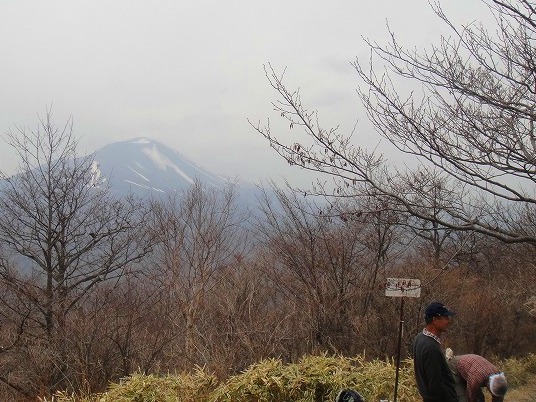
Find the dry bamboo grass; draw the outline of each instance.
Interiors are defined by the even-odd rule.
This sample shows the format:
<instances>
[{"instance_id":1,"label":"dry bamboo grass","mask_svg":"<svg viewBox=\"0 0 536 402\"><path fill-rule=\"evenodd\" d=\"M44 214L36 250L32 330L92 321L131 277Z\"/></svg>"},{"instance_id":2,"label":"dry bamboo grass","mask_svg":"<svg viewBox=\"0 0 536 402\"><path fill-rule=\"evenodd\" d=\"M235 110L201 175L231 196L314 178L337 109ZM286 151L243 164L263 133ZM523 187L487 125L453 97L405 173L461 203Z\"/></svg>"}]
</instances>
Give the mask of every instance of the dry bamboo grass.
<instances>
[{"instance_id":1,"label":"dry bamboo grass","mask_svg":"<svg viewBox=\"0 0 536 402\"><path fill-rule=\"evenodd\" d=\"M275 402L303 402L334 401L339 390L343 388L351 388L356 390L368 401L378 401L382 399L392 399L394 387L395 367L391 362L377 360L370 362L365 362L363 357L359 356L354 358L321 356L305 356L298 363L285 365L279 360L268 360L252 366L242 374L232 378L215 391L213 402ZM402 402L413 402L418 400L414 384L412 368L406 361L400 372L398 400Z\"/></svg>"},{"instance_id":2,"label":"dry bamboo grass","mask_svg":"<svg viewBox=\"0 0 536 402\"><path fill-rule=\"evenodd\" d=\"M505 373L510 387L515 388L525 384L533 380L536 374L536 354L530 354L520 358L512 358L503 360L499 366Z\"/></svg>"},{"instance_id":3,"label":"dry bamboo grass","mask_svg":"<svg viewBox=\"0 0 536 402\"><path fill-rule=\"evenodd\" d=\"M202 368L196 368L193 373L183 373L175 375L170 375L162 376L135 374L119 382L111 385L106 393L81 397L60 393L56 394L51 400L51 402L185 402L203 400L210 400L209 396L216 387L218 383L215 377L207 373Z\"/></svg>"},{"instance_id":4,"label":"dry bamboo grass","mask_svg":"<svg viewBox=\"0 0 536 402\"><path fill-rule=\"evenodd\" d=\"M215 377L198 367L193 373L162 376L136 374L116 384L111 385L106 393L84 397L80 397L59 393L47 402L187 402L202 401L225 402L332 402L341 388L351 388L359 392L367 402L377 402L381 399L393 400L394 382L396 367L393 361L365 361L363 355L351 358L338 356L319 355L321 356L305 356L296 363L284 364L280 359L267 359L253 365L240 374L218 384ZM509 379L511 388L520 387L532 381L536 372L536 355L530 355L521 359L507 359L500 364ZM412 361L408 359L401 364L399 375L398 394L397 402L416 402L421 400L415 386ZM516 390L516 398L523 401L531 399L522 399L522 394ZM505 402L512 401L507 393Z\"/></svg>"}]
</instances>

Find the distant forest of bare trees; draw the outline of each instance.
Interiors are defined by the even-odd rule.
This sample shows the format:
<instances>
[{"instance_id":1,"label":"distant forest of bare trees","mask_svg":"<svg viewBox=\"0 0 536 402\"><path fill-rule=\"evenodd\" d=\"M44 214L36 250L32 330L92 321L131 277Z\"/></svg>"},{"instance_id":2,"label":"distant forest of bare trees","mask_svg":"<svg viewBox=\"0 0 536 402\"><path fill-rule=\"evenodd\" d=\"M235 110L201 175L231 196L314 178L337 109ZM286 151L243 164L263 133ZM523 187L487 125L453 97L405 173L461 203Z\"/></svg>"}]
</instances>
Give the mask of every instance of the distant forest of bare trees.
<instances>
[{"instance_id":1,"label":"distant forest of bare trees","mask_svg":"<svg viewBox=\"0 0 536 402\"><path fill-rule=\"evenodd\" d=\"M442 300L459 313L446 341L457 353L469 352L501 357L522 355L534 350L536 326L534 280L536 271L534 243L508 244L479 233L438 228L397 209L388 199L367 197L317 205L301 194L274 186L259 202L257 211L239 210L234 186L215 190L199 183L158 203L113 198L105 187L91 187L91 159L76 157L76 143L69 124L57 128L48 113L36 132L22 130L9 135L9 142L20 155L21 173L4 179L0 190L0 347L0 394L4 400L29 400L61 390L84 392L104 390L108 384L135 372L162 373L185 371L202 365L222 378L236 373L262 358L279 357L290 363L304 354L327 353L350 355L365 353L368 358L392 358L396 353L400 299L385 297L383 286L386 277L420 278L423 296L406 301L402 356L407 358L412 338L423 325L423 308L432 300Z\"/></svg>"},{"instance_id":2,"label":"distant forest of bare trees","mask_svg":"<svg viewBox=\"0 0 536 402\"><path fill-rule=\"evenodd\" d=\"M536 311L536 163L535 102L536 96L536 6L528 0L484 0L496 24L493 31L478 23L457 27L444 13L439 3L431 3L439 18L453 33L425 51L403 47L392 33L391 42L383 46L369 40L370 64L358 59L353 65L362 83L358 93L375 131L412 160L412 165L389 166L383 156L358 147L349 134L321 126L319 113L303 105L299 91L289 90L283 76L268 65L265 72L279 99L272 104L285 127L281 129L272 121L251 124L288 163L333 179L333 186L320 183L304 197L303 193L273 186L250 212L239 209L234 186L216 190L199 183L162 201L145 202L132 198L115 199L103 185L91 187L91 159L78 157L70 120L62 127L53 123L49 109L35 131L19 128L5 137L19 157L20 174L2 178L0 189L0 399L4 400L30 400L61 390L84 393L104 390L109 383L134 373L167 373L203 367L224 379L263 358L278 357L290 362L304 355L324 352L349 356L364 353L367 358L392 358L396 353L401 300L385 296L383 286L387 277L421 279L422 296L405 302L402 356L407 358L413 337L423 326L423 310L430 301L440 300L458 313L444 343L458 353L478 353L492 359L523 355L536 350Z\"/></svg>"}]
</instances>

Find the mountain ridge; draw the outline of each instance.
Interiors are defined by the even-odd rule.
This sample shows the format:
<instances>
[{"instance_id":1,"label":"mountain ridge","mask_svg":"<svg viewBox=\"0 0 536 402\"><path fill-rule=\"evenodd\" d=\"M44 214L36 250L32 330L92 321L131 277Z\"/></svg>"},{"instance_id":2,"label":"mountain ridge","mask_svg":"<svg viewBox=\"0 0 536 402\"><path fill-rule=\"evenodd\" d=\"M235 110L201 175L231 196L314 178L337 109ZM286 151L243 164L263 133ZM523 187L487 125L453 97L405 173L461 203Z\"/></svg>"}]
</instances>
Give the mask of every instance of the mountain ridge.
<instances>
[{"instance_id":1,"label":"mountain ridge","mask_svg":"<svg viewBox=\"0 0 536 402\"><path fill-rule=\"evenodd\" d=\"M222 189L226 186L236 184L239 188L239 195L250 202L255 195L259 193L259 189L252 183L245 181L234 181L222 175L212 173L176 150L160 142L147 137L138 137L133 139L110 143L100 148L93 153L93 173L92 186L98 182L107 183L113 193L117 195L123 195L130 194L142 197L159 198L171 192L186 190L196 179L208 188Z\"/></svg>"}]
</instances>

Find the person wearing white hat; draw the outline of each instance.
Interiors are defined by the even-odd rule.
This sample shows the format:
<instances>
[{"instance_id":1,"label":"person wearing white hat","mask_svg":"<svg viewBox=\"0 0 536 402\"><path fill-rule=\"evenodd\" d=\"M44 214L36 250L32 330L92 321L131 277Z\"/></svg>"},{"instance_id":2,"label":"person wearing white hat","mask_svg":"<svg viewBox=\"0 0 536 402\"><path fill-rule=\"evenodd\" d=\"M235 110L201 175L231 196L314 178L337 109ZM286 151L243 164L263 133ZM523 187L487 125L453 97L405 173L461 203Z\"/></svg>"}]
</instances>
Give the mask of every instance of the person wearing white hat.
<instances>
[{"instance_id":1,"label":"person wearing white hat","mask_svg":"<svg viewBox=\"0 0 536 402\"><path fill-rule=\"evenodd\" d=\"M505 375L494 365L482 356L474 354L467 354L454 356L452 350L447 349L446 354L448 362L454 376L456 384L456 391L458 395L459 402L484 402L485 398L482 389L487 388L492 396L492 402L503 402L506 393L508 388L508 384Z\"/></svg>"}]
</instances>

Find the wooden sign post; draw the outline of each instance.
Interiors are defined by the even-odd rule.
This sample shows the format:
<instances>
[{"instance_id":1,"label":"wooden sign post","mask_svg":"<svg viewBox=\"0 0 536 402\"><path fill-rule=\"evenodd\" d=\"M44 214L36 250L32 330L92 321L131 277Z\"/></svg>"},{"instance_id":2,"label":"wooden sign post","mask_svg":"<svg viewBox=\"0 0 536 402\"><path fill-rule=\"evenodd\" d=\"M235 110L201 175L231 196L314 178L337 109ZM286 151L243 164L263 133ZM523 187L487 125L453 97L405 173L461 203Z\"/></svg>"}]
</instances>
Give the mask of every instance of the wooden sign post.
<instances>
[{"instance_id":1,"label":"wooden sign post","mask_svg":"<svg viewBox=\"0 0 536 402\"><path fill-rule=\"evenodd\" d=\"M397 396L399 376L400 359L401 349L401 344L403 329L404 318L403 313L405 297L411 297L416 298L420 297L421 290L420 279L391 278L387 278L385 286L385 295L389 297L400 297L401 299L400 315L398 339L396 369L395 381L394 398L393 402L397 402Z\"/></svg>"}]
</instances>

